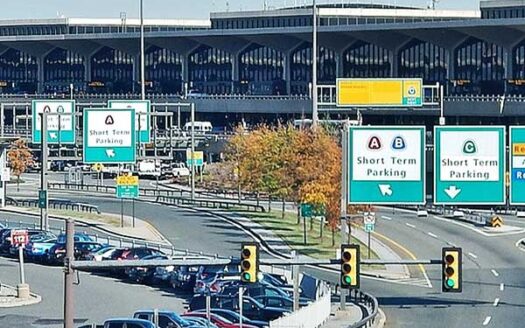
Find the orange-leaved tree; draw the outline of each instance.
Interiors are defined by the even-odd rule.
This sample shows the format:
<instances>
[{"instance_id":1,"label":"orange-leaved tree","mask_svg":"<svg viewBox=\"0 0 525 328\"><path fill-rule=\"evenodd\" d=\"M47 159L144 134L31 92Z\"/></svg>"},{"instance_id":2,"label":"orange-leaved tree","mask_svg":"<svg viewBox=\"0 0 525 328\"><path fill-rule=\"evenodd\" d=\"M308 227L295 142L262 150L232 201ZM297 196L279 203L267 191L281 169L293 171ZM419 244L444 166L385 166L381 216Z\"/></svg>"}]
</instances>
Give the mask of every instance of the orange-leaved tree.
<instances>
[{"instance_id":1,"label":"orange-leaved tree","mask_svg":"<svg viewBox=\"0 0 525 328\"><path fill-rule=\"evenodd\" d=\"M20 177L28 168L34 164L33 155L26 143L23 139L17 139L11 143L10 147L7 154L12 173L14 175L17 177L17 189L19 191Z\"/></svg>"}]
</instances>

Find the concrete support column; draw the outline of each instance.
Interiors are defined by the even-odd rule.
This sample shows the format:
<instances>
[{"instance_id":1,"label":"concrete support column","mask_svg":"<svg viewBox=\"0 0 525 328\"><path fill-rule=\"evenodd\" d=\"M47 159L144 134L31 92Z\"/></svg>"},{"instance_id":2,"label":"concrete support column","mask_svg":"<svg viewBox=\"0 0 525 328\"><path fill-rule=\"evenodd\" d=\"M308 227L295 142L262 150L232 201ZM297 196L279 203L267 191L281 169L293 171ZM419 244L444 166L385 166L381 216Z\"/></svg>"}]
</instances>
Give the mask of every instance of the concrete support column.
<instances>
[{"instance_id":1,"label":"concrete support column","mask_svg":"<svg viewBox=\"0 0 525 328\"><path fill-rule=\"evenodd\" d=\"M240 58L241 52L237 52L233 54L232 55L232 75L231 88L230 93L232 94L237 93L236 90L236 86L240 85L239 84L240 78L240 73L239 69L240 65Z\"/></svg>"},{"instance_id":2,"label":"concrete support column","mask_svg":"<svg viewBox=\"0 0 525 328\"><path fill-rule=\"evenodd\" d=\"M140 54L138 54L133 57L133 72L132 83L133 81L132 90L134 94L137 89L138 91L138 82L140 79Z\"/></svg>"},{"instance_id":3,"label":"concrete support column","mask_svg":"<svg viewBox=\"0 0 525 328\"><path fill-rule=\"evenodd\" d=\"M89 56L84 56L84 81L86 82L86 86L92 79L92 69L91 71L92 66L91 61L91 57Z\"/></svg>"},{"instance_id":4,"label":"concrete support column","mask_svg":"<svg viewBox=\"0 0 525 328\"><path fill-rule=\"evenodd\" d=\"M44 56L38 56L37 59L37 65L38 69L37 74L38 79L37 90L38 93L43 93L44 89L44 80L45 76L44 71Z\"/></svg>"},{"instance_id":5,"label":"concrete support column","mask_svg":"<svg viewBox=\"0 0 525 328\"><path fill-rule=\"evenodd\" d=\"M504 91L506 95L509 91L510 93L509 86L509 80L510 80L514 79L513 72L513 48L511 47L509 48L505 48L505 52L503 64L504 64L505 72L505 80Z\"/></svg>"},{"instance_id":6,"label":"concrete support column","mask_svg":"<svg viewBox=\"0 0 525 328\"><path fill-rule=\"evenodd\" d=\"M291 91L291 56L293 51L291 50L283 53L283 80L285 81L286 85L286 90L285 90L287 95L290 95Z\"/></svg>"},{"instance_id":7,"label":"concrete support column","mask_svg":"<svg viewBox=\"0 0 525 328\"><path fill-rule=\"evenodd\" d=\"M187 54L183 56L181 65L182 69L182 87L181 85L182 94L185 94L186 90L185 88L185 84L187 84L189 89L191 88L191 84L189 80L189 58L190 54Z\"/></svg>"},{"instance_id":8,"label":"concrete support column","mask_svg":"<svg viewBox=\"0 0 525 328\"><path fill-rule=\"evenodd\" d=\"M392 78L397 78L399 73L399 58L398 51L396 50L392 50L389 54L389 58L391 66L390 73L392 74L390 74Z\"/></svg>"},{"instance_id":9,"label":"concrete support column","mask_svg":"<svg viewBox=\"0 0 525 328\"><path fill-rule=\"evenodd\" d=\"M344 76L344 51L340 51L335 55L337 55L336 62L336 77L339 78L343 78Z\"/></svg>"},{"instance_id":10,"label":"concrete support column","mask_svg":"<svg viewBox=\"0 0 525 328\"><path fill-rule=\"evenodd\" d=\"M450 94L448 89L453 87L452 81L455 80L455 60L454 56L455 50L454 48L452 49L447 49L446 53L447 69L447 85L445 86L446 94Z\"/></svg>"}]
</instances>

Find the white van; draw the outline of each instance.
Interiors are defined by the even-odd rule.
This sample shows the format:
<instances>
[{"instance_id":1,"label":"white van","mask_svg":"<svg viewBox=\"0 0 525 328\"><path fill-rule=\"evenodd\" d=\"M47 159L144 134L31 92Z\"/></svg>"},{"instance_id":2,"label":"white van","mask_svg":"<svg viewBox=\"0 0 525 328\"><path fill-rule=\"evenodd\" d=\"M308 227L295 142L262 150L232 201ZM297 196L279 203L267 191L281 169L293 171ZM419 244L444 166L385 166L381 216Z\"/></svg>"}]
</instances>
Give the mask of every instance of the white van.
<instances>
[{"instance_id":1,"label":"white van","mask_svg":"<svg viewBox=\"0 0 525 328\"><path fill-rule=\"evenodd\" d=\"M194 130L196 134L204 134L209 133L211 132L213 128L211 122L205 121L195 121L194 124ZM184 125L184 131L191 133L192 128L192 124L193 123L189 122Z\"/></svg>"}]
</instances>

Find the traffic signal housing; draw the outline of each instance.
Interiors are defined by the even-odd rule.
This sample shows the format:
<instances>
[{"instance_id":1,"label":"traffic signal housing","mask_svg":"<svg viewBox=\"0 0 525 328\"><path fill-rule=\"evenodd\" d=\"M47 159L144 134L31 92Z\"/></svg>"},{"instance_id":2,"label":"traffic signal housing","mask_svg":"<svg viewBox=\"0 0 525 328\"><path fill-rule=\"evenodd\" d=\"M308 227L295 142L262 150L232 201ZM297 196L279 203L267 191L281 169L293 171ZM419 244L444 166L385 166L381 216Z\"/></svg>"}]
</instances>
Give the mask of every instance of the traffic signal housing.
<instances>
[{"instance_id":1,"label":"traffic signal housing","mask_svg":"<svg viewBox=\"0 0 525 328\"><path fill-rule=\"evenodd\" d=\"M442 292L454 292L458 293L462 292L462 248L451 248L447 247L442 249Z\"/></svg>"},{"instance_id":2,"label":"traffic signal housing","mask_svg":"<svg viewBox=\"0 0 525 328\"><path fill-rule=\"evenodd\" d=\"M341 245L341 270L340 277L341 288L349 289L356 288L360 288L360 279L359 275L360 269L360 250L359 245Z\"/></svg>"},{"instance_id":3,"label":"traffic signal housing","mask_svg":"<svg viewBox=\"0 0 525 328\"><path fill-rule=\"evenodd\" d=\"M254 243L243 243L241 249L241 260L240 264L241 270L241 281L247 283L253 283L257 282L258 278L259 266L259 252L258 245Z\"/></svg>"}]
</instances>

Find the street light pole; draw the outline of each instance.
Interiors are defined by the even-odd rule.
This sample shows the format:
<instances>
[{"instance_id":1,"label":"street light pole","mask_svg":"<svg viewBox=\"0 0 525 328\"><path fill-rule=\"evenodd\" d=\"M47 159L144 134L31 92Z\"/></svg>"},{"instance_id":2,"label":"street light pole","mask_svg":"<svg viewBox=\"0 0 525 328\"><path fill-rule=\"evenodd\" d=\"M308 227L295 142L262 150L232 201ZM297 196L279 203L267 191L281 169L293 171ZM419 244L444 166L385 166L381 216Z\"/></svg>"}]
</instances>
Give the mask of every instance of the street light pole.
<instances>
[{"instance_id":1,"label":"street light pole","mask_svg":"<svg viewBox=\"0 0 525 328\"><path fill-rule=\"evenodd\" d=\"M190 162L191 166L191 199L194 200L195 198L195 161L194 157L195 149L195 129L194 131L195 125L195 103L192 103L191 106L191 158Z\"/></svg>"},{"instance_id":2,"label":"street light pole","mask_svg":"<svg viewBox=\"0 0 525 328\"><path fill-rule=\"evenodd\" d=\"M317 42L317 11L316 0L313 0L313 33L312 40L313 38L312 47L312 126L315 127L318 125L318 112L317 79L317 49L318 51Z\"/></svg>"},{"instance_id":3,"label":"street light pole","mask_svg":"<svg viewBox=\"0 0 525 328\"><path fill-rule=\"evenodd\" d=\"M140 47L141 55L140 53L141 84L141 99L145 101L145 54L144 33L144 29L143 8L143 0L140 0Z\"/></svg>"}]
</instances>

